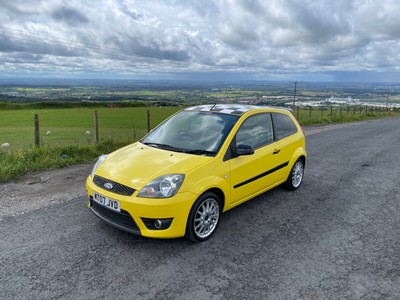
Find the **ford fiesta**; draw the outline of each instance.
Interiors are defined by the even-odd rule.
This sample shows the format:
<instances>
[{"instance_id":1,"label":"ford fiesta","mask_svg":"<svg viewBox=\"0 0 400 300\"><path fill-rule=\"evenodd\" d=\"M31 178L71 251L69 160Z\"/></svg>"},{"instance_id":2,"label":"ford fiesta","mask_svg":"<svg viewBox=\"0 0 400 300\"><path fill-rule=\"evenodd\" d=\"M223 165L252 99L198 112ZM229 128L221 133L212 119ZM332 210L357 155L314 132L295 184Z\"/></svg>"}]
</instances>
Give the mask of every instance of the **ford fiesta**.
<instances>
[{"instance_id":1,"label":"ford fiesta","mask_svg":"<svg viewBox=\"0 0 400 300\"><path fill-rule=\"evenodd\" d=\"M86 182L90 209L97 216L109 224L123 230L142 236L160 238L171 238L184 236L193 241L204 241L211 237L217 228L222 213L282 183L290 190L297 190L303 179L306 158L305 139L301 128L289 110L279 108L241 105L203 105L185 109L172 116L139 141L99 158Z\"/></svg>"}]
</instances>

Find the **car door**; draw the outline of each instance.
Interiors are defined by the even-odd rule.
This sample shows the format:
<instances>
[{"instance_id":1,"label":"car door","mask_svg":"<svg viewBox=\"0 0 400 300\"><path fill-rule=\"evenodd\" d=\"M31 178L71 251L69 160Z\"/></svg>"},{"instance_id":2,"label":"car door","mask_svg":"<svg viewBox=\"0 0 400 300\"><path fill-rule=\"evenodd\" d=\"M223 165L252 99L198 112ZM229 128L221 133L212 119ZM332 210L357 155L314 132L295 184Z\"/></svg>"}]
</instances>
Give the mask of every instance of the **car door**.
<instances>
[{"instance_id":1,"label":"car door","mask_svg":"<svg viewBox=\"0 0 400 300\"><path fill-rule=\"evenodd\" d=\"M279 154L282 161L289 162L297 148L301 146L301 142L296 134L298 131L298 129L289 116L282 113L271 113L272 118L274 127L274 137L276 142L276 148L279 149ZM288 176L290 171L290 167L282 169L285 180Z\"/></svg>"},{"instance_id":2,"label":"car door","mask_svg":"<svg viewBox=\"0 0 400 300\"><path fill-rule=\"evenodd\" d=\"M236 205L247 200L261 191L266 190L275 185L283 180L283 172L281 171L285 162L280 154L280 150L274 141L274 137L272 121L270 113L263 113L248 117L243 123L236 134L234 139L231 144L231 156L229 160L231 173L230 177L231 189L231 205ZM254 151L254 153L245 155L237 155L237 148L248 148L249 145Z\"/></svg>"}]
</instances>

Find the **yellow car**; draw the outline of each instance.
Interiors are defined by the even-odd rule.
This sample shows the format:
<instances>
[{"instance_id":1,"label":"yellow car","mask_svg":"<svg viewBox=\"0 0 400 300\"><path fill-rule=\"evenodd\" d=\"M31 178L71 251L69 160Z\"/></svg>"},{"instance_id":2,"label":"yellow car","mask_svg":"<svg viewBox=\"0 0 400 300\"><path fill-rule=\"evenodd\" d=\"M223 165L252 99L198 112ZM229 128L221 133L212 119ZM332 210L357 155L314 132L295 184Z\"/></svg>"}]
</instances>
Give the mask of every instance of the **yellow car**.
<instances>
[{"instance_id":1,"label":"yellow car","mask_svg":"<svg viewBox=\"0 0 400 300\"><path fill-rule=\"evenodd\" d=\"M304 133L291 112L287 109L245 105L202 105L185 109L170 117L139 141L99 158L86 182L90 208L93 213L109 224L123 230L142 236L158 238L172 238L184 236L193 241L204 241L211 237L216 229L222 213L260 194L281 184L293 191L299 187L303 179L306 154Z\"/></svg>"}]
</instances>

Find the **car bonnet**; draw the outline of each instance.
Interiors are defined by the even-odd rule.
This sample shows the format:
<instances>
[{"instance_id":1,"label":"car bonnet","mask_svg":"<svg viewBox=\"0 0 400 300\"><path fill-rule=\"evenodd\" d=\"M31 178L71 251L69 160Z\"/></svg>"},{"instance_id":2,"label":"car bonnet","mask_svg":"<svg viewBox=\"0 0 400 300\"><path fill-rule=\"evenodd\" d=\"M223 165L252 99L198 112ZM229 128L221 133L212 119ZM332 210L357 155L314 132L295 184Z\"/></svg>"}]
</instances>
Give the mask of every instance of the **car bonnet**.
<instances>
[{"instance_id":1,"label":"car bonnet","mask_svg":"<svg viewBox=\"0 0 400 300\"><path fill-rule=\"evenodd\" d=\"M145 185L157 177L167 174L186 174L197 167L214 158L212 157L175 152L156 148L144 145L140 143L136 143L111 153L108 158L100 165L96 172L97 175L131 187L139 191Z\"/></svg>"}]
</instances>

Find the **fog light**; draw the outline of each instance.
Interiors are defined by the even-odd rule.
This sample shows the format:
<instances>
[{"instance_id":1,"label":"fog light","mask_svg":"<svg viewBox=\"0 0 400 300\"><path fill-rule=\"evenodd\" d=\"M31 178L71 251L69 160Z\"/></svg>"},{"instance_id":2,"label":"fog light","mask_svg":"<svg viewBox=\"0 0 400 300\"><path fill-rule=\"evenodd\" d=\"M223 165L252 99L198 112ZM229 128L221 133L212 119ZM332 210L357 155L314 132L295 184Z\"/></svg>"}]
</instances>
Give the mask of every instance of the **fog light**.
<instances>
[{"instance_id":1,"label":"fog light","mask_svg":"<svg viewBox=\"0 0 400 300\"><path fill-rule=\"evenodd\" d=\"M147 229L154 230L164 230L169 228L172 222L173 218L157 219L141 218Z\"/></svg>"},{"instance_id":2,"label":"fog light","mask_svg":"<svg viewBox=\"0 0 400 300\"><path fill-rule=\"evenodd\" d=\"M152 223L154 223L154 227L157 229L161 229L163 224L162 225L162 221L158 219L157 219Z\"/></svg>"}]
</instances>

